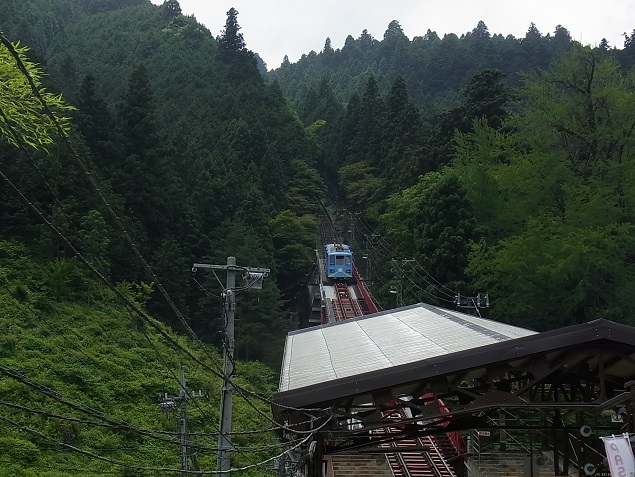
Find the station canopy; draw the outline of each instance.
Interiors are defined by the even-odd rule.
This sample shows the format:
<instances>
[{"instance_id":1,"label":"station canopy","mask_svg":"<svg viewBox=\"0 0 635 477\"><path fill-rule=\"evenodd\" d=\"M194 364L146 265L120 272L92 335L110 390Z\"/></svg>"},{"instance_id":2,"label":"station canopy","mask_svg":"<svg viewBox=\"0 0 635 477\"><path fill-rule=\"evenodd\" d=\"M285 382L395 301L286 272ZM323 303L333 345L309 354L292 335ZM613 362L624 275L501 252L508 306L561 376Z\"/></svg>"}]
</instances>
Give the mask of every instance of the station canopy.
<instances>
[{"instance_id":1,"label":"station canopy","mask_svg":"<svg viewBox=\"0 0 635 477\"><path fill-rule=\"evenodd\" d=\"M354 379L366 373L389 369L394 367L506 341L512 339L535 334L534 331L424 304L418 304L407 307L289 333L287 337L279 388L279 392L287 392L322 383L330 383L337 380Z\"/></svg>"},{"instance_id":2,"label":"station canopy","mask_svg":"<svg viewBox=\"0 0 635 477\"><path fill-rule=\"evenodd\" d=\"M425 304L410 306L289 333L286 342L278 391L273 397L273 412L279 422L296 423L307 422L307 415L313 415L312 427L328 418L329 422L323 429L349 436L394 424L394 420L388 420L390 409L408 408L403 420L411 426L423 424L421 433L475 428L477 415L482 422L488 412L521 408L528 412L549 413L552 420L554 411L596 413L632 399L629 388L635 378L635 328L602 319L541 333L507 324ZM427 405L444 399L444 409ZM316 409L324 409L322 419L316 419Z\"/></svg>"}]
</instances>

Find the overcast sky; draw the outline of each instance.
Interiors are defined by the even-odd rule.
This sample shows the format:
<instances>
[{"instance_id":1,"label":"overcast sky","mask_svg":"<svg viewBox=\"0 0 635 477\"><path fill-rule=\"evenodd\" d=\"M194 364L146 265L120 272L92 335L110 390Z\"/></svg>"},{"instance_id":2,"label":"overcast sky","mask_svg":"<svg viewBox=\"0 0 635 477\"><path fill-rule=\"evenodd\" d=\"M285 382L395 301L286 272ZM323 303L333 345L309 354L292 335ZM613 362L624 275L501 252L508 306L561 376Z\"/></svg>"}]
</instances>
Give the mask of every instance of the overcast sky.
<instances>
[{"instance_id":1,"label":"overcast sky","mask_svg":"<svg viewBox=\"0 0 635 477\"><path fill-rule=\"evenodd\" d=\"M596 45L605 37L611 46L623 47L623 32L630 34L635 28L635 0L491 0L246 0L179 0L183 13L194 16L217 37L224 27L227 12L232 6L239 12L238 21L248 49L258 53L270 69L278 68L286 54L292 63L312 50L319 53L323 48L326 38L330 38L334 50L342 47L348 34L357 38L365 28L375 38L381 40L391 20L397 20L408 38L424 35L429 28L442 37L446 33L455 33L459 36L474 29L480 20L484 21L491 34L498 33L522 38L532 21L542 34L552 33L557 25L567 28L573 39L587 45ZM151 0L156 4L162 4L164 0Z\"/></svg>"}]
</instances>

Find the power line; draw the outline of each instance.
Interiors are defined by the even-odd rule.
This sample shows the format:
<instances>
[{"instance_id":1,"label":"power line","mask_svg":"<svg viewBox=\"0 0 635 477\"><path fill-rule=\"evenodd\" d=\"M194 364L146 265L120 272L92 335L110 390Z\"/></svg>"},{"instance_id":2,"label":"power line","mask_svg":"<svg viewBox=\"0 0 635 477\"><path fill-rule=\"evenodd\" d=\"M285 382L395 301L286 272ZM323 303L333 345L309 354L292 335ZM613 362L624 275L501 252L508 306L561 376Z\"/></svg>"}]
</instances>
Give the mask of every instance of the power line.
<instances>
[{"instance_id":1,"label":"power line","mask_svg":"<svg viewBox=\"0 0 635 477\"><path fill-rule=\"evenodd\" d=\"M40 93L31 76L12 44L0 32L0 41L10 52L14 58L18 67L29 83L33 93L42 105L46 115L52 121L59 135L63 140L96 195L128 242L148 273L152 276L160 291L194 341L198 343L210 359L209 350L191 328L169 296L152 270L138 250L120 219L105 198L91 175L74 149L67 135L59 122ZM103 281L134 311L138 314L161 334L205 368L223 379L228 378L223 373L213 369L208 365L197 358L188 350L184 348L157 326L148 316L122 294L97 270L83 257L60 231L56 229L53 225L19 190L0 170L0 174L20 196L26 204L34 210L46 224L56 232L79 258ZM242 390L260 399L264 398L247 390Z\"/></svg>"},{"instance_id":2,"label":"power line","mask_svg":"<svg viewBox=\"0 0 635 477\"><path fill-rule=\"evenodd\" d=\"M122 221L109 204L92 176L77 153L60 123L37 88L31 75L13 46L4 35L0 32L0 41L9 51L14 58L19 69L27 80L34 95L42 105L45 113L55 127L58 134L62 139L96 196L122 234L150 277L152 278L160 292L183 326L195 342L208 354L207 348L193 330L173 301L154 272L141 253L124 226ZM92 270L105 280L104 276L91 266ZM78 253L76 249L64 238L74 252ZM49 224L50 222L38 212Z\"/></svg>"},{"instance_id":3,"label":"power line","mask_svg":"<svg viewBox=\"0 0 635 477\"><path fill-rule=\"evenodd\" d=\"M451 300L439 297L433 293L424 289L408 277L415 286L427 295L437 300L454 303L457 292L449 288L434 277L415 257L411 260L430 278L426 278L411 265L412 271L423 281L429 285L439 293L447 297L451 298ZM378 246L391 257L395 250L382 235L375 232L362 214L359 222L364 230L364 235L378 240L367 240L367 244L376 254L378 251ZM387 258L385 254L379 253L385 259Z\"/></svg>"},{"instance_id":4,"label":"power line","mask_svg":"<svg viewBox=\"0 0 635 477\"><path fill-rule=\"evenodd\" d=\"M28 71L22 62L19 56L5 37L0 34L0 39L13 55L19 68L28 81L34 94L40 101L46 114L53 123L87 180L114 222L122 233L148 273L152 277L158 288L183 325L190 335L203 349L209 355L206 346L196 335L184 318L161 283L156 275L140 253L120 219L105 198L79 156L75 151L66 134L37 89ZM124 303L138 314L161 334L189 356L214 374L229 381L227 375L211 369L208 365L202 362L163 331L149 317L111 285L106 278L79 253L60 231L56 229L53 225L9 180L1 171L2 176L34 211L39 215L44 222L56 232L81 260L85 264L101 279L113 289ZM259 399L263 398L256 394L252 394ZM249 400L243 396L247 402Z\"/></svg>"}]
</instances>

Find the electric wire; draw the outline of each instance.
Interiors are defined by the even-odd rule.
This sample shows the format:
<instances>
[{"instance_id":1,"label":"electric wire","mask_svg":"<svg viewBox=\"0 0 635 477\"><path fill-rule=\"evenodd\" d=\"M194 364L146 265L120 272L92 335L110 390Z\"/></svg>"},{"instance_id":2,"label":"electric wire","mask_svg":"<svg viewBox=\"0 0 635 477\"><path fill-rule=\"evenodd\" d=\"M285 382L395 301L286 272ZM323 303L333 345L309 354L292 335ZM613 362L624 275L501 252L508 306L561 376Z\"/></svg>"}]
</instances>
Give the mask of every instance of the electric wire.
<instances>
[{"instance_id":1,"label":"electric wire","mask_svg":"<svg viewBox=\"0 0 635 477\"><path fill-rule=\"evenodd\" d=\"M103 205L149 274L154 280L159 290L191 336L207 353L207 349L203 342L198 338L167 293L158 279L139 251L117 215L112 209L87 169L70 143L68 137L36 87L32 78L14 48L4 35L0 34L0 41L7 47L14 57L19 68L29 83L34 94L40 101L46 114L56 127L58 134L62 137L74 158ZM223 374L211 369L207 364L194 357L191 353L164 333L155 323L109 283L107 279L79 253L66 237L29 201L9 179L5 174L0 171L1 176L40 217L44 222L56 232L79 258L85 264L101 279L110 286L125 303L154 327L165 337L199 363L219 377L226 378ZM252 394L255 398L262 399L260 395ZM249 400L243 394L243 398L251 404ZM272 420L276 426L280 424ZM271 400L266 401L275 405ZM235 388L241 390L240 386Z\"/></svg>"},{"instance_id":2,"label":"electric wire","mask_svg":"<svg viewBox=\"0 0 635 477\"><path fill-rule=\"evenodd\" d=\"M99 364L94 357L89 356L80 348L76 346L77 342L70 342L66 335L56 328L47 320L25 303L19 303L25 307L54 331L69 344L69 349L76 349L94 363ZM102 427L119 428L119 425L96 423L93 421L87 421L58 415L54 415L49 413L50 417L84 423ZM164 365L167 369L171 370L167 365L165 359L158 350L146 332L142 329L142 333ZM137 427L131 426L142 431L144 435L152 437L147 433L179 435L175 432L168 432L151 429L141 429ZM19 408L20 406L11 404L0 400L0 404ZM29 408L29 412L44 414L48 414L44 411L40 411ZM180 380L172 371L171 373L175 381L180 384ZM2 284L2 288L10 294L10 291ZM214 423L207 415L207 421ZM175 440L170 443L179 444ZM197 400L194 400L195 404L198 406ZM204 410L200 409L201 413L204 414Z\"/></svg>"},{"instance_id":3,"label":"electric wire","mask_svg":"<svg viewBox=\"0 0 635 477\"><path fill-rule=\"evenodd\" d=\"M32 414L36 414L62 420L106 428L131 430L141 435L162 441L168 444L179 446L183 443L178 439L173 440L164 438L154 434L161 434L174 436L178 433L163 431L145 430L121 421L116 421L111 418L105 417L103 413L77 405L70 404L63 400L58 398L58 393L46 387L48 392L44 392L47 396L52 397L58 401L75 409L92 415L96 415L107 422L102 423L66 416L31 408L0 400L1 405ZM299 439L287 443L281 442L264 446L255 447L245 446L232 446L237 453L244 455L245 452L260 452L285 447L299 441ZM190 441L188 447L203 450L219 451L219 447L206 445ZM41 391L44 386L26 382ZM19 380L25 384L24 379ZM10 373L5 373L13 377ZM0 369L1 372L6 370Z\"/></svg>"},{"instance_id":4,"label":"electric wire","mask_svg":"<svg viewBox=\"0 0 635 477\"><path fill-rule=\"evenodd\" d=\"M205 288L196 278L192 276L191 278L204 293L208 296L216 298L221 298L217 295L216 295Z\"/></svg>"},{"instance_id":5,"label":"electric wire","mask_svg":"<svg viewBox=\"0 0 635 477\"><path fill-rule=\"evenodd\" d=\"M110 282L107 278L92 265L72 244L38 209L13 183L0 169L0 175L31 209L35 211L42 221L46 223L63 240L76 256L109 286L125 304L154 328L161 335L200 365L221 379L230 379L223 373L213 368L192 354L192 352L184 347L168 334L144 312L135 304L133 303L114 286ZM244 399L248 401L244 394L250 394L259 399L263 399L261 395L249 391L235 384L235 388L239 390ZM270 400L264 399L270 404L277 404ZM310 409L320 411L324 409ZM277 425L281 424L273 421ZM254 407L253 403L249 403ZM295 409L290 407L288 409Z\"/></svg>"},{"instance_id":6,"label":"electric wire","mask_svg":"<svg viewBox=\"0 0 635 477\"><path fill-rule=\"evenodd\" d=\"M457 292L456 291L451 289L439 281L427 271L423 265L418 262L415 257L415 263L424 271L426 275L436 282L439 285L444 288L449 292L448 296L456 296Z\"/></svg>"},{"instance_id":7,"label":"electric wire","mask_svg":"<svg viewBox=\"0 0 635 477\"><path fill-rule=\"evenodd\" d=\"M47 471L54 470L60 472L71 473L86 476L86 468L66 467L60 467L49 465L45 465L33 463L29 463L29 469L33 468L42 469L49 470ZM90 473L94 475L115 475L120 476L121 472L112 470L108 471L91 470ZM14 461L0 460L0 464L13 465L22 467ZM6 467L3 468L6 470Z\"/></svg>"},{"instance_id":8,"label":"electric wire","mask_svg":"<svg viewBox=\"0 0 635 477\"><path fill-rule=\"evenodd\" d=\"M179 383L179 388L182 390L186 397L186 402L191 401L199 411L214 428L217 436L220 432L215 420L211 419L207 414L200 406L197 399L193 399L191 395L188 392L186 388L181 387L181 381L175 374L172 368L168 364L166 360L162 354L151 340L149 336L143 331L144 336L165 368ZM235 451L242 453L233 444L231 441L230 444ZM189 431L187 435L191 435ZM218 450L217 446L214 450Z\"/></svg>"},{"instance_id":9,"label":"electric wire","mask_svg":"<svg viewBox=\"0 0 635 477\"><path fill-rule=\"evenodd\" d=\"M0 400L0 405L10 408L28 413L81 424L110 429L121 429L120 425L104 422L99 422L70 416L66 416L47 411L36 409L2 400ZM166 431L154 429L146 429L130 425L131 429L144 431L143 436L158 439L158 437L150 434L157 434L171 436L180 436L180 432L174 431ZM232 431L231 435L241 435L271 433L279 428L268 428L268 429L249 431ZM214 433L200 432L188 432L188 436L197 436L208 437L218 435ZM218 450L218 447L198 446L208 450ZM173 444L180 444L179 440L168 441L164 441ZM235 449L244 451L245 447L239 446ZM305 423L309 423L313 421L305 421ZM299 425L303 423L297 423L293 425Z\"/></svg>"},{"instance_id":10,"label":"electric wire","mask_svg":"<svg viewBox=\"0 0 635 477\"><path fill-rule=\"evenodd\" d=\"M396 266L400 272L400 276L404 277L418 289L422 292L431 297L439 301L443 301L447 302L454 303L454 300L449 300L445 298L440 297L426 290L413 280L407 270L399 264L399 260L393 260Z\"/></svg>"},{"instance_id":11,"label":"electric wire","mask_svg":"<svg viewBox=\"0 0 635 477\"><path fill-rule=\"evenodd\" d=\"M412 267L414 273L418 274L418 277L435 289L441 294L451 298L453 300L443 299L439 300L453 303L458 293L437 280L416 258L412 258L417 265L430 279L424 278L419 271ZM365 231L364 235L379 238L376 242L390 257L394 252L394 247L390 247L390 245L384 237L374 231L362 214L359 224L360 223ZM377 249L373 240L368 240L367 243L376 253ZM427 294L434 297L435 295L429 292L419 288ZM386 254L378 254L386 259ZM431 278L435 283L430 282Z\"/></svg>"},{"instance_id":12,"label":"electric wire","mask_svg":"<svg viewBox=\"0 0 635 477\"><path fill-rule=\"evenodd\" d=\"M113 429L119 429L122 427L113 424L94 421L62 415L38 409L31 408L2 400L0 400L0 405L30 414L39 415L55 419L98 427ZM259 452L265 450L285 447L285 443L281 442L268 445L255 447L253 446L232 446L237 453L244 455L245 451L254 452ZM204 450L218 451L218 447L205 445L196 442L188 441L188 447ZM144 432L144 436L159 440L163 442L177 446L181 446L181 441L177 439L171 440L148 434ZM179 432L168 431L148 430L148 432L170 436L180 436ZM188 436L211 436L215 434L203 433L188 433ZM135 431L141 428L135 427ZM291 442L302 440L297 439ZM115 449L123 449L119 447Z\"/></svg>"},{"instance_id":13,"label":"electric wire","mask_svg":"<svg viewBox=\"0 0 635 477\"><path fill-rule=\"evenodd\" d=\"M77 453L84 455L91 458L130 469L148 471L170 472L186 474L208 475L217 474L217 471L205 471L199 470L193 471L163 467L142 466L109 458L80 448L58 440L51 437L41 432L23 425L5 416L0 415L0 420L24 432L35 436ZM330 422L331 418L330 416L320 427L316 429L309 435L297 442L288 449L281 453L275 456L259 462L238 468L231 468L223 472L231 472L242 471L262 466L279 458L291 451L298 448L308 441L318 432Z\"/></svg>"},{"instance_id":14,"label":"electric wire","mask_svg":"<svg viewBox=\"0 0 635 477\"><path fill-rule=\"evenodd\" d=\"M149 316L119 290L80 253L73 245L39 210L10 180L0 169L0 177L5 180L32 210L34 210L41 220L55 232L66 244L73 253L79 259L94 273L132 310L149 324L165 338L195 361L220 378L224 377L223 373L211 367L192 354L192 352L184 347L168 334Z\"/></svg>"},{"instance_id":15,"label":"electric wire","mask_svg":"<svg viewBox=\"0 0 635 477\"><path fill-rule=\"evenodd\" d=\"M58 402L70 408L103 421L103 423L99 423L92 421L79 420L79 419L46 412L2 401L3 405L29 412L45 415L59 419L84 423L99 427L130 431L146 437L164 441L173 444L179 444L178 440L167 440L159 434L164 435L168 433L151 429L144 429L133 425L125 421L109 416L105 413L84 405L74 403L63 398L60 393L48 387L34 381L28 378L22 373L0 366L0 373L16 380Z\"/></svg>"},{"instance_id":16,"label":"electric wire","mask_svg":"<svg viewBox=\"0 0 635 477\"><path fill-rule=\"evenodd\" d=\"M55 196L55 192L46 179L46 178L17 133L14 129L10 121L0 108L0 115L5 122L16 143L27 155L36 169L47 187L53 194ZM66 334L57 329L49 322L27 304L22 304L30 310L33 314L35 316L42 321L60 337L67 342L69 341ZM94 362L95 358L88 356L81 348L77 348L75 343L71 343L68 349L76 349L90 360ZM83 421L68 417L56 415L50 415L59 419L71 420L78 422L90 423L92 421ZM65 217L69 218L60 202L55 197L55 202L59 205L60 210ZM10 291L4 286L2 287L11 295ZM153 432L148 430L144 430L144 435L147 432ZM30 412L39 412L36 410L30 410ZM107 427L113 427L112 424L108 424ZM99 425L99 423L91 423L94 425ZM7 402L5 405L9 405Z\"/></svg>"},{"instance_id":17,"label":"electric wire","mask_svg":"<svg viewBox=\"0 0 635 477\"><path fill-rule=\"evenodd\" d=\"M51 110L35 84L33 78L10 41L0 32L0 41L9 51L14 58L19 69L27 80L35 97L39 100L47 117L51 120L56 129L81 171L102 205L106 210L113 221L128 243L148 274L152 278L160 292L177 317L184 328L195 342L199 344L205 353L211 358L209 351L206 346L196 334L171 298L154 272L141 253L124 226L122 221L109 204L92 176L75 150L62 126ZM92 266L90 270L97 271ZM100 272L99 276L105 278Z\"/></svg>"}]
</instances>

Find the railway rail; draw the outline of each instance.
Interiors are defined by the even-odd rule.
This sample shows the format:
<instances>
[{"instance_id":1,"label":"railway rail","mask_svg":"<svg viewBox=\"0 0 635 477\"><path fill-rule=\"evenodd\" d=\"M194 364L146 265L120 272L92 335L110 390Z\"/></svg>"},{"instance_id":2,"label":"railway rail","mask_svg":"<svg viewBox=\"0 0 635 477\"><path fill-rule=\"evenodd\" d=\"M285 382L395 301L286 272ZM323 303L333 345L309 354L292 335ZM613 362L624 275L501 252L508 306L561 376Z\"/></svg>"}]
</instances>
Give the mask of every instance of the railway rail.
<instances>
[{"instance_id":1,"label":"railway rail","mask_svg":"<svg viewBox=\"0 0 635 477\"><path fill-rule=\"evenodd\" d=\"M323 302L322 311L323 309L322 323L336 322L378 312L378 309L365 287L364 280L353 262L353 278L347 281L329 281L324 272L326 268L324 261L318 253L319 269L321 276L321 293ZM341 239L330 217L326 213L321 216L320 225L320 234L323 246L330 243L340 243ZM323 250L322 246L319 250Z\"/></svg>"},{"instance_id":2,"label":"railway rail","mask_svg":"<svg viewBox=\"0 0 635 477\"><path fill-rule=\"evenodd\" d=\"M353 278L338 281L328 278L325 272L327 265L324 258L326 244L342 244L342 239L338 234L332 221L325 208L325 214L321 217L320 234L323 245L316 250L320 280L320 288L322 303L322 323L332 323L350 319L369 314L379 312L378 308L365 287L364 279L353 262ZM398 439L394 441L390 439L378 446L385 448L388 462L395 477L456 477L454 470L447 462L446 458L458 456L461 445L461 437L452 432L428 436ZM400 431L397 427L373 431L380 440L388 434L399 435ZM391 411L392 416L401 416L409 413L410 409L402 408ZM438 404L441 410L446 409L441 401L430 401ZM389 451L394 448L394 452Z\"/></svg>"},{"instance_id":3,"label":"railway rail","mask_svg":"<svg viewBox=\"0 0 635 477\"><path fill-rule=\"evenodd\" d=\"M456 477L455 471L447 462L447 456L458 454L450 437L446 434L434 435L401 439L380 444L380 448L390 449L395 448L395 453L387 452L386 457L395 477ZM400 418L407 417L408 409L398 409L391 412L391 417ZM380 436L387 434L397 434L401 431L397 428L390 428L386 430L378 430L374 432Z\"/></svg>"}]
</instances>

